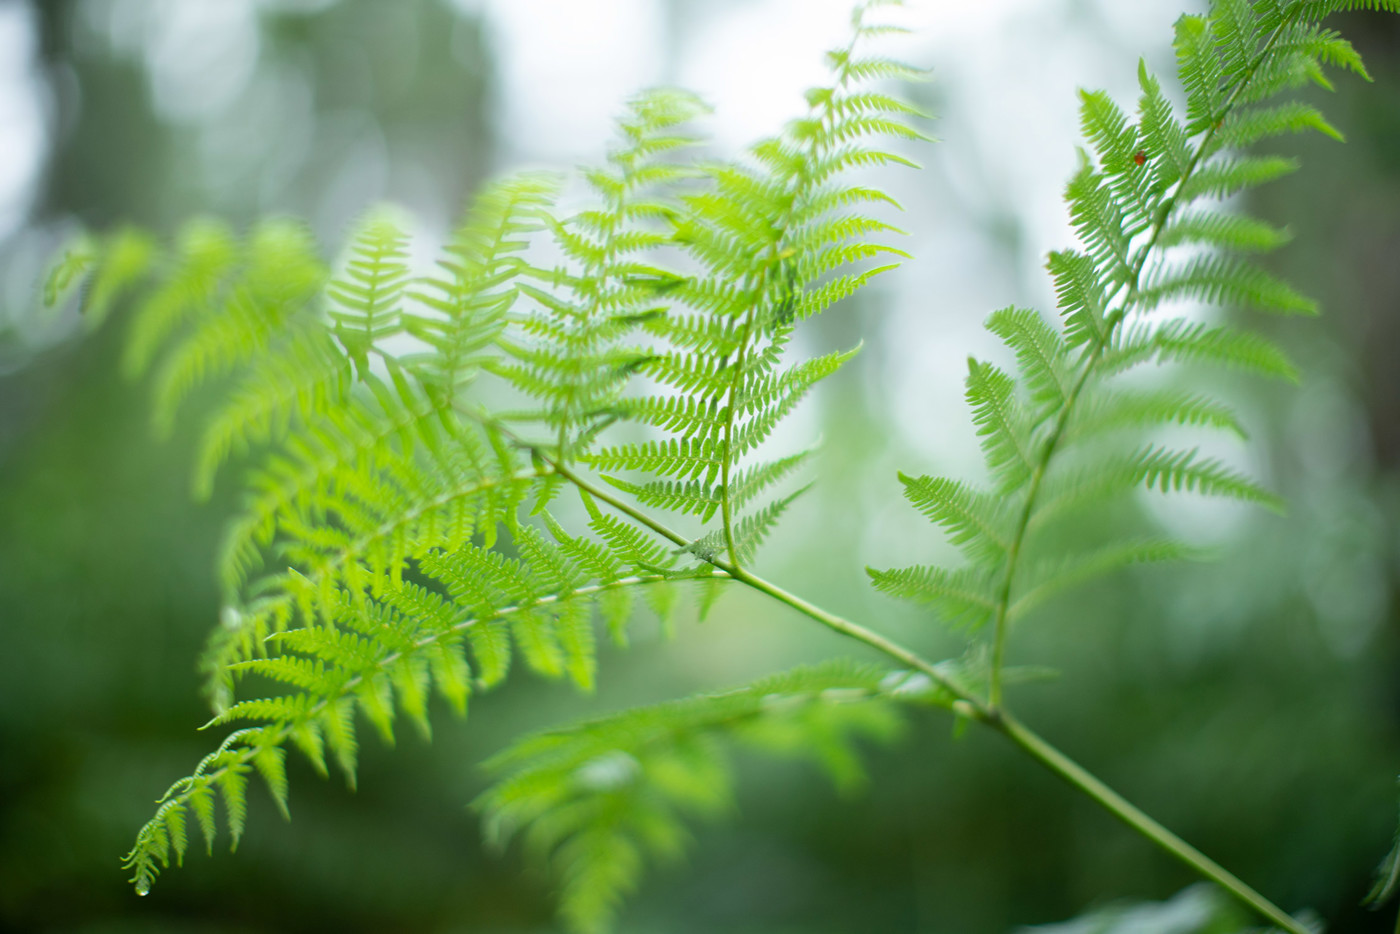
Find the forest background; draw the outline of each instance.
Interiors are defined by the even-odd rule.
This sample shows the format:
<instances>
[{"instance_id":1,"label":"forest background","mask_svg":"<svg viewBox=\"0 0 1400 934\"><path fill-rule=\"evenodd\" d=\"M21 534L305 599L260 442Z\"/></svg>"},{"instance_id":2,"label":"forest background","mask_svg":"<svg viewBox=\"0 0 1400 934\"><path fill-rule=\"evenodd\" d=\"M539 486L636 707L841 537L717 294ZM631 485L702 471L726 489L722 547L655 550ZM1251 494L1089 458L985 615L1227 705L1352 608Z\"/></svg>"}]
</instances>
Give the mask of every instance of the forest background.
<instances>
[{"instance_id":1,"label":"forest background","mask_svg":"<svg viewBox=\"0 0 1400 934\"><path fill-rule=\"evenodd\" d=\"M566 166L600 156L611 117L637 88L678 82L710 100L718 143L734 150L793 116L845 23L846 0L482 0L159 2L155 0L0 0L0 929L71 931L552 931L550 881L515 853L486 853L468 803L486 784L477 763L518 733L579 716L582 704L567 686L519 677L427 745L408 738L395 754L366 742L358 792L294 775L291 825L259 805L238 856L195 857L148 899L135 899L116 864L158 790L206 751L194 659L219 606L211 559L235 486L196 507L186 495L192 429L163 445L150 441L145 393L119 378L114 328L88 336L74 317L35 315L34 279L68 229L130 221L163 230L200 211L241 223L273 211L303 216L332 243L372 201L401 203L439 236L480 181L519 165ZM1270 323L1306 373L1302 388L1235 386L1254 436L1252 470L1292 502L1287 518L1173 502L1161 520L1220 551L1221 561L1126 574L1060 602L1016 649L1063 672L1059 681L1020 688L1022 714L1149 812L1285 905L1312 905L1339 931L1390 930L1392 919L1357 906L1394 830L1394 775L1400 767L1400 409L1400 32L1391 18L1356 15L1336 24L1364 53L1377 85L1344 82L1326 110L1350 142L1303 139L1272 148L1304 157L1305 172L1265 192L1260 214L1289 221L1298 239L1274 261L1326 310L1322 320ZM1042 254L1070 242L1059 192L1074 166L1075 86L1101 87L1130 100L1138 55L1165 72L1177 0L1003 0L973 4L912 4L905 20L919 29L899 56L935 70L914 92L942 143L908 150L926 169L881 180L904 204L912 261L855 304L815 322L823 343L866 346L787 430L826 437L815 487L775 535L762 563L768 575L835 609L874 620L936 654L946 637L925 617L872 592L861 569L925 560L940 547L902 501L894 472L975 473L976 449L960 390L965 355L994 353L980 322L1005 304L1054 306ZM802 765L746 763L738 820L706 829L687 863L656 872L624 919L624 931L998 931L1062 919L1117 897L1165 898L1194 880L989 732L954 739L944 718L926 717L892 749L874 751L864 793L845 798ZM734 683L845 647L738 593L702 625L683 623L671 641L644 630L629 653L607 650L595 712Z\"/></svg>"}]
</instances>

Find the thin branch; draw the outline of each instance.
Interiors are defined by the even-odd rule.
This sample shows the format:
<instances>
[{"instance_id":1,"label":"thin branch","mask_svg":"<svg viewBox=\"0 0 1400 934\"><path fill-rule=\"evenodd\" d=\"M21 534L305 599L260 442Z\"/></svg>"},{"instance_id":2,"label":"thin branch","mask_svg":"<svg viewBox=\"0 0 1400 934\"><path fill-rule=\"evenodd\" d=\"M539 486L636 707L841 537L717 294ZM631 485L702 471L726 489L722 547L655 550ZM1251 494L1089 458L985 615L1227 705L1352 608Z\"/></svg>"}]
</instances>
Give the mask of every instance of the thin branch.
<instances>
[{"instance_id":1,"label":"thin branch","mask_svg":"<svg viewBox=\"0 0 1400 934\"><path fill-rule=\"evenodd\" d=\"M1290 934L1312 934L1308 930L1250 886L1140 810L1082 766L1003 710L987 706L980 698L949 679L937 666L913 651L872 630L830 612L742 568L734 568L722 560L710 559L710 563L736 580L788 606L832 630L856 640L930 677L937 684L954 695L971 718L1002 734L1037 761L1152 842L1206 878L1232 893L1235 897ZM554 463L555 472L578 488L678 545L686 548L692 543L681 534L563 466Z\"/></svg>"},{"instance_id":2,"label":"thin branch","mask_svg":"<svg viewBox=\"0 0 1400 934\"><path fill-rule=\"evenodd\" d=\"M1219 885L1273 924L1292 934L1312 934L1309 930L1222 866L1193 847L1114 791L1091 773L1004 711L998 711L988 723L1048 769L1091 798L1120 820L1201 875Z\"/></svg>"},{"instance_id":3,"label":"thin branch","mask_svg":"<svg viewBox=\"0 0 1400 934\"><path fill-rule=\"evenodd\" d=\"M1153 222L1151 235L1131 267L1132 277L1122 304L1106 317L1104 329L1084 355L1083 369L1060 410L1054 427L1044 446L1036 464L1006 559L1006 569L995 613L992 666L990 671L988 704L993 711L1003 707L1002 676L1011 597L1022 548L1045 474L1062 440L1074 407L1113 335L1140 297L1141 276L1175 208L1181 192L1202 161L1223 121L1270 53L1281 34L1300 15L1296 13L1269 36L1244 75L1227 96L1214 120L1184 170L1175 191L1164 203Z\"/></svg>"}]
</instances>

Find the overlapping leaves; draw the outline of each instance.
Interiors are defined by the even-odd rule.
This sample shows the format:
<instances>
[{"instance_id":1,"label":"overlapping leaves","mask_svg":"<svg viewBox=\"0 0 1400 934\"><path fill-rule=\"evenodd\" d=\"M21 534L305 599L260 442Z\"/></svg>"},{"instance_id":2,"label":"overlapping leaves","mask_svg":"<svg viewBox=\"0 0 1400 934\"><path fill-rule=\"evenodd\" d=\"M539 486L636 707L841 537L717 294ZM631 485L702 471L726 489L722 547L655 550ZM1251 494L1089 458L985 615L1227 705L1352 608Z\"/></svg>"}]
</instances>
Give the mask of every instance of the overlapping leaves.
<instances>
[{"instance_id":1,"label":"overlapping leaves","mask_svg":"<svg viewBox=\"0 0 1400 934\"><path fill-rule=\"evenodd\" d=\"M996 675L1008 625L1052 593L1131 563L1179 558L1193 552L1181 543L1156 539L1106 541L1082 551L1067 550L1059 530L1078 516L1139 489L1241 499L1278 509L1279 501L1256 482L1197 450L1166 447L1153 440L1156 430L1172 425L1244 435L1239 419L1226 403L1202 392L1142 388L1142 379L1124 379L1151 364L1213 365L1289 380L1297 376L1286 355L1267 338L1229 325L1200 322L1178 310L1183 303L1252 308L1286 314L1314 314L1314 304L1247 257L1285 244L1287 233L1218 203L1296 169L1292 161L1246 152L1254 142L1283 133L1313 130L1340 137L1315 108L1296 101L1276 102L1277 95L1310 82L1329 87L1324 65L1366 74L1353 47L1318 21L1329 13L1362 3L1217 0L1208 16L1183 16L1176 25L1177 69L1188 100L1183 118L1168 101L1157 79L1141 64L1138 113L1132 118L1100 91L1081 94L1081 125L1088 147L1065 193L1079 247L1051 254L1047 263L1060 303L1059 327L1032 311L1012 307L992 314L987 326L1014 354L1015 372L985 361L970 360L966 393L992 482L986 491L950 479L902 477L907 497L962 551L967 563L953 569L923 566L870 573L879 589L935 607L948 620L974 629L993 622L995 654L991 704L1000 703ZM1394 10L1390 2L1364 5Z\"/></svg>"}]
</instances>

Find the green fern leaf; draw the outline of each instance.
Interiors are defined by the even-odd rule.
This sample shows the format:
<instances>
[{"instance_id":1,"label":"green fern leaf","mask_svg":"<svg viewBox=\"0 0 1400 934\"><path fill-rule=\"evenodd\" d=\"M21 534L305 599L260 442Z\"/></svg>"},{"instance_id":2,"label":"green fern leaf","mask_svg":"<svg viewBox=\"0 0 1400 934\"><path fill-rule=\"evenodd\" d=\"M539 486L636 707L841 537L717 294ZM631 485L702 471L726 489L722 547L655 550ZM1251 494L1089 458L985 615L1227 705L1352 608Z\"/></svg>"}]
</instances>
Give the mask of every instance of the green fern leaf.
<instances>
[{"instance_id":1,"label":"green fern leaf","mask_svg":"<svg viewBox=\"0 0 1400 934\"><path fill-rule=\"evenodd\" d=\"M774 754L816 759L839 783L855 781L860 767L852 745L859 739L889 739L898 724L892 704L882 690L886 672L842 662L792 671L735 691L640 708L521 740L487 764L500 779L475 803L484 813L490 838L500 843L520 833L536 856L550 859L558 870L563 890L561 914L572 930L588 932L607 930L623 898L635 888L646 856L665 858L680 855L689 841L685 821L715 816L731 807L733 776L724 740L735 740Z\"/></svg>"},{"instance_id":2,"label":"green fern leaf","mask_svg":"<svg viewBox=\"0 0 1400 934\"><path fill-rule=\"evenodd\" d=\"M360 373L367 371L369 350L403 330L400 304L410 274L406 263L408 237L383 209L370 213L356 228L344 272L329 283L328 294L337 307L330 311L337 335Z\"/></svg>"}]
</instances>

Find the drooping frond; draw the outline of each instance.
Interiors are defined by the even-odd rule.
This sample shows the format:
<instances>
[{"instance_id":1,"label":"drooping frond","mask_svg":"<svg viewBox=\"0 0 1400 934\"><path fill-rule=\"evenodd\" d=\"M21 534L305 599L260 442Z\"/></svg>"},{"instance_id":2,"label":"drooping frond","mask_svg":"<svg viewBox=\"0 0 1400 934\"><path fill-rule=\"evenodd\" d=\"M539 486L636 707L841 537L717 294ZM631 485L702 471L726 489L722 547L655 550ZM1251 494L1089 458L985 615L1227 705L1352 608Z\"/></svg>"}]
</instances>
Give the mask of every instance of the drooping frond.
<instances>
[{"instance_id":1,"label":"drooping frond","mask_svg":"<svg viewBox=\"0 0 1400 934\"><path fill-rule=\"evenodd\" d=\"M1308 315L1316 305L1249 258L1287 243L1287 232L1219 205L1219 201L1295 170L1294 161L1244 152L1261 139L1307 129L1341 137L1314 107L1277 96L1308 83L1327 85L1326 65L1366 74L1352 46L1318 20L1348 3L1216 0L1208 16L1184 16L1177 22L1175 46L1187 111L1179 115L1145 65L1139 66L1140 101L1132 116L1099 91L1081 93L1081 126L1087 147L1065 193L1078 246L1050 254L1047 265L1060 302L1060 326L1018 307L997 311L986 323L1015 357L1014 373L984 361L970 360L966 392L993 486L987 493L954 480L903 477L909 499L963 552L965 565L954 568L919 566L870 573L876 588L932 606L951 623L972 627L992 623L993 673L989 703L1000 704L999 674L1008 625L1054 593L1128 564L1184 557L1193 552L1179 543L1155 539L1066 544L1064 524L1133 491L1182 492L1237 499L1280 509L1279 500L1249 478L1193 449L1173 450L1154 443L1150 432L1165 425L1246 434L1232 408L1208 394L1126 381L1150 363L1210 365L1295 381L1297 371L1284 353L1265 337L1229 326L1162 314L1182 301Z\"/></svg>"},{"instance_id":2,"label":"drooping frond","mask_svg":"<svg viewBox=\"0 0 1400 934\"><path fill-rule=\"evenodd\" d=\"M851 45L829 53L830 83L807 92L809 111L782 135L756 144L748 160L707 166L710 186L685 198L685 210L677 215L675 237L702 270L675 285L676 309L648 320L645 327L659 345L641 369L660 386L657 394L625 402L625 414L669 437L603 447L586 461L645 504L699 517L706 524L718 515L723 527L697 544L697 555L743 565L791 498L774 496L768 489L786 478L798 461L789 457L770 462L753 456L777 426L820 381L833 374L855 351L790 364L784 359L795 325L850 295L891 265L871 265L871 260L904 254L883 241L898 230L869 212L872 205L892 202L885 194L850 181L852 168L909 161L879 143L890 138L926 139L909 124L919 111L880 90L878 82L916 77L916 71L897 62L865 56L865 40L885 30L865 21L866 5L856 11Z\"/></svg>"},{"instance_id":3,"label":"drooping frond","mask_svg":"<svg viewBox=\"0 0 1400 934\"><path fill-rule=\"evenodd\" d=\"M899 728L897 701L948 702L926 684L904 674L840 661L768 677L745 688L639 708L520 740L486 764L500 779L476 803L487 819L488 836L498 842L519 834L533 853L554 862L562 882L561 913L571 929L588 934L608 929L622 899L634 889L648 859L678 857L689 843L688 821L714 816L731 808L734 782L729 748L734 742L778 755L814 760L843 789L858 784L863 776L856 741L889 739Z\"/></svg>"},{"instance_id":4,"label":"drooping frond","mask_svg":"<svg viewBox=\"0 0 1400 934\"><path fill-rule=\"evenodd\" d=\"M878 242L894 229L866 212L892 198L846 178L854 168L908 160L871 143L882 137L922 138L907 125L915 111L877 86L915 75L903 64L865 55L858 45L889 30L866 21L858 11L851 46L831 54L832 84L809 93L810 114L739 162L695 165L688 123L705 108L683 91L651 91L633 100L605 165L582 174L594 203L560 221L555 215L559 178L522 175L486 188L450 239L436 273L415 277L408 234L391 211L369 211L336 261L323 263L303 227L267 222L242 239L211 221L190 225L169 255L148 265L135 240L87 241L55 275L55 291L88 275L91 299L106 308L151 266L154 280L137 298L126 363L132 373L155 366L156 424L167 430L186 399L218 380L227 387L205 428L194 484L204 496L229 460L247 463L243 504L227 533L219 567L227 602L203 659L219 724L245 724L168 793L127 858L139 890L186 851L190 814L210 842L223 822L236 845L244 823L248 778L258 770L286 812L285 750L294 744L322 773L333 759L353 784L361 718L389 743L401 713L427 734L427 698L434 689L461 713L472 693L499 684L514 665L593 688L598 627L623 643L637 594L668 624L682 586L695 587L703 614L729 576L727 562L747 562L798 493L777 491L804 461L806 452L770 460L753 455L806 394L850 357L841 351L788 365L783 359L795 325L854 292L884 268L867 260L897 251ZM852 778L849 737L877 730L878 715L845 715L832 693L871 674L833 668L753 688L746 696L775 744L799 723L838 777ZM576 461L595 467L643 504L724 521L688 545L616 506L602 507L578 481L586 529L568 530L546 507ZM599 432L626 419L663 431L661 439L598 448ZM801 697L784 735L763 698L780 691ZM502 411L483 377L495 377L526 404ZM660 386L657 395L624 393L640 373ZM574 916L605 915L613 894ZM692 266L681 272L664 267L668 252ZM543 246L557 251L557 264L538 260ZM275 689L241 697L249 682Z\"/></svg>"},{"instance_id":5,"label":"drooping frond","mask_svg":"<svg viewBox=\"0 0 1400 934\"><path fill-rule=\"evenodd\" d=\"M465 715L470 694L503 680L517 651L529 667L548 676L567 675L584 689L592 686L595 667L594 608L616 628L619 594L667 585L665 574L632 575L617 561L602 570L570 556L571 540L555 541L523 525L514 529L519 559L466 542L455 552L439 551L417 565L432 587L408 581L381 584L374 596L341 588L332 592L336 614L329 620L276 634L270 654L230 664L234 675L251 674L285 687L285 693L232 702L213 723L251 721L259 725L237 730L189 776L173 784L126 859L139 892L147 890L160 870L184 857L183 837L177 837L189 811L195 812L210 846L216 834L214 799L221 795L232 843L236 847L245 811L246 776L255 768L263 774L278 805L286 811L285 748L295 745L323 775L329 758L335 761L349 784L356 782L358 719L362 716L385 742L392 743L397 714L404 713L420 732L428 736L427 698L434 688L459 715Z\"/></svg>"}]
</instances>

